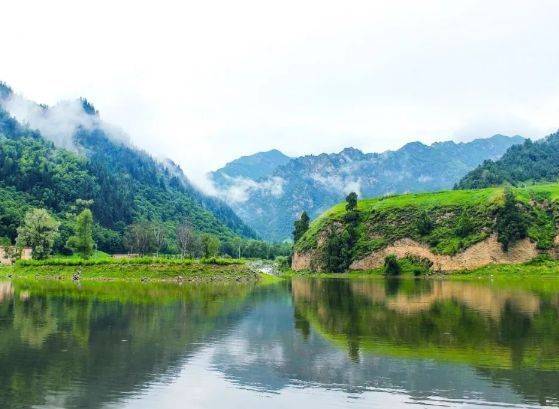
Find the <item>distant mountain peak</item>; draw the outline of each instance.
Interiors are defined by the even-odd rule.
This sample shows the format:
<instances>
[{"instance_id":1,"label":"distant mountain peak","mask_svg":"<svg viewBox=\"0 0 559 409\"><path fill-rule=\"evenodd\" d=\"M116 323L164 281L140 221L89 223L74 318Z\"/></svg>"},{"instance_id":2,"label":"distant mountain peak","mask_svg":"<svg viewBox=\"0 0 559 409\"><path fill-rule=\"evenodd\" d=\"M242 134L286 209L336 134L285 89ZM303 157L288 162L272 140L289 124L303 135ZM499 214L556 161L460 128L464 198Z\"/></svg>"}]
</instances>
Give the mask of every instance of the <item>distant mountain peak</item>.
<instances>
[{"instance_id":1,"label":"distant mountain peak","mask_svg":"<svg viewBox=\"0 0 559 409\"><path fill-rule=\"evenodd\" d=\"M291 158L277 149L270 149L272 150L256 153L251 155L243 156L228 163L223 167L212 173L212 178L217 179L226 177L235 178L245 178L254 180L269 176L279 167L287 163Z\"/></svg>"},{"instance_id":2,"label":"distant mountain peak","mask_svg":"<svg viewBox=\"0 0 559 409\"><path fill-rule=\"evenodd\" d=\"M493 136L489 138L459 143L452 141L438 142L428 145L418 141L411 142L394 151L387 151L383 153L364 153L355 147L348 147L337 153L310 155L294 158L270 171L267 176L256 178L254 173L247 172L242 176L250 179L223 178L223 174L215 172L212 177L223 197L243 190L243 200L230 203L239 216L262 237L274 240L282 240L290 236L293 221L304 210L314 217L342 200L349 191L360 192L361 197L381 196L385 194L449 189L464 175L487 159L497 159L511 146L524 140L520 137Z\"/></svg>"}]
</instances>

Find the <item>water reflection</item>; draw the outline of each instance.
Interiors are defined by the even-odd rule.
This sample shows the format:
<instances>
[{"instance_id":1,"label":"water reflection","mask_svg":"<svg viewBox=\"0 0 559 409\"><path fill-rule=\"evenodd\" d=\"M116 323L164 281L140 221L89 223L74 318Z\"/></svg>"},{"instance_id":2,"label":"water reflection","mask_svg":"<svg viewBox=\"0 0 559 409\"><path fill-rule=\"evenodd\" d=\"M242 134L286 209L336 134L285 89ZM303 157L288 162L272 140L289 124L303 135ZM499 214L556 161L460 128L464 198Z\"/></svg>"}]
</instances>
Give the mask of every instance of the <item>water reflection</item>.
<instances>
[{"instance_id":1,"label":"water reflection","mask_svg":"<svg viewBox=\"0 0 559 409\"><path fill-rule=\"evenodd\" d=\"M261 407L264 397L269 408L303 403L312 408L326 406L368 406L390 401L394 407L416 402L453 406L503 404L559 404L559 299L556 289L497 288L491 285L440 281L328 280L297 279L274 286L225 285L221 284L192 286L89 283L78 286L72 283L0 282L0 407L18 407L161 407Z\"/></svg>"},{"instance_id":2,"label":"water reflection","mask_svg":"<svg viewBox=\"0 0 559 409\"><path fill-rule=\"evenodd\" d=\"M484 377L498 383L507 382L528 400L543 404L550 401L557 402L559 398L559 301L556 294L544 294L491 287L487 285L444 281L406 280L398 282L398 291L394 291L394 284L389 282L326 280L293 280L293 295L296 316L307 320L310 326L335 345L346 350L352 360L357 361L362 356L370 355L392 357L429 359L435 362L466 364Z\"/></svg>"}]
</instances>

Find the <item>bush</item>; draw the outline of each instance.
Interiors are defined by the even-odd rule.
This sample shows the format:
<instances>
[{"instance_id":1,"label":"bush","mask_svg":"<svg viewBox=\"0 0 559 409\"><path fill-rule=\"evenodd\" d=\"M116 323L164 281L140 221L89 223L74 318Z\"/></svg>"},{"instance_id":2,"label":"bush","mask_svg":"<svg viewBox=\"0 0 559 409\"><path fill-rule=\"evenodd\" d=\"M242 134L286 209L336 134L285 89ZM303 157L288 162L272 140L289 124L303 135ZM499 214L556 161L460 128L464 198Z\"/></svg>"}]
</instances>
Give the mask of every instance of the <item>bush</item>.
<instances>
[{"instance_id":1,"label":"bush","mask_svg":"<svg viewBox=\"0 0 559 409\"><path fill-rule=\"evenodd\" d=\"M429 234L433 230L434 226L434 224L427 213L423 212L419 215L419 219L417 221L416 227L418 232L421 236L425 236Z\"/></svg>"},{"instance_id":2,"label":"bush","mask_svg":"<svg viewBox=\"0 0 559 409\"><path fill-rule=\"evenodd\" d=\"M527 224L524 216L518 206L514 195L510 189L505 190L504 205L498 211L497 215L496 228L499 242L500 242L504 251L507 251L510 245L517 241L526 237L527 233Z\"/></svg>"},{"instance_id":3,"label":"bush","mask_svg":"<svg viewBox=\"0 0 559 409\"><path fill-rule=\"evenodd\" d=\"M455 234L462 238L466 237L474 231L474 223L470 215L464 210L459 217L456 223Z\"/></svg>"},{"instance_id":4,"label":"bush","mask_svg":"<svg viewBox=\"0 0 559 409\"><path fill-rule=\"evenodd\" d=\"M387 256L386 255L384 262L384 274L388 276L395 276L400 275L401 271L401 268L397 258L396 255L392 254Z\"/></svg>"}]
</instances>

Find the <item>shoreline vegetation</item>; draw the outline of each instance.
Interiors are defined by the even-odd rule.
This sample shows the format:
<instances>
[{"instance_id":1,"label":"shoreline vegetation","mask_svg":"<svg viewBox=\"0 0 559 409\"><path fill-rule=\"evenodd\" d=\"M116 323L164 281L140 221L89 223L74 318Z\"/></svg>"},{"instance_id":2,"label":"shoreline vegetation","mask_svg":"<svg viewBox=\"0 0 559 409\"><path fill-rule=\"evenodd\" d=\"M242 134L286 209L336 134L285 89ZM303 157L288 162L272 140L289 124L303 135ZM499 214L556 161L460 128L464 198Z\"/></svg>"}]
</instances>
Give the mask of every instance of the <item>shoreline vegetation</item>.
<instances>
[{"instance_id":1,"label":"shoreline vegetation","mask_svg":"<svg viewBox=\"0 0 559 409\"><path fill-rule=\"evenodd\" d=\"M390 278L441 279L472 281L478 280L519 281L528 278L537 278L559 282L559 260L543 257L538 257L529 262L517 264L493 264L471 270L465 270L448 273L427 271L417 274L417 267L414 263L404 259L398 259L399 275L387 275L384 267L367 270L351 271L342 273L324 272L314 272L309 270L297 271L290 269L279 269L274 273L264 273L258 266L258 261L243 259L211 258L205 259L189 259L157 257L113 258L104 254L88 259L82 259L78 257L54 257L42 260L19 260L12 266L0 267L0 279L10 279L74 281L90 281L176 283L236 282L243 283L257 282L267 284L293 278L338 278L343 279Z\"/></svg>"},{"instance_id":2,"label":"shoreline vegetation","mask_svg":"<svg viewBox=\"0 0 559 409\"><path fill-rule=\"evenodd\" d=\"M77 257L57 257L41 260L19 260L12 266L7 266L0 268L0 278L25 278L47 280L68 280L79 281L83 280L112 281L198 282L228 281L235 282L248 282L261 280L262 274L251 266L249 260L220 258L190 259L158 257L113 258L107 255L100 255L89 259L84 259Z\"/></svg>"}]
</instances>

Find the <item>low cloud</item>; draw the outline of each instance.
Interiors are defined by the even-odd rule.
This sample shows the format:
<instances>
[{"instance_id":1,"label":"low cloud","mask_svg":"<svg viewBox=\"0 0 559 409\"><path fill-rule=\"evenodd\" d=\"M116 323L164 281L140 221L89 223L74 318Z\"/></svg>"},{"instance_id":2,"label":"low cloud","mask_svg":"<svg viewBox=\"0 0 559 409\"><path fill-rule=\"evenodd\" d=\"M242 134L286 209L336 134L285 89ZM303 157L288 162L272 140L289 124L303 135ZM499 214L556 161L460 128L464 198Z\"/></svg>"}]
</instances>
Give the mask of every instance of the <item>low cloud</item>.
<instances>
[{"instance_id":1,"label":"low cloud","mask_svg":"<svg viewBox=\"0 0 559 409\"><path fill-rule=\"evenodd\" d=\"M283 189L286 181L280 177L273 177L260 181L256 181L248 178L238 177L232 177L225 175L228 182L227 188L219 189L208 176L205 184L196 183L198 187L208 194L219 197L229 203L243 203L249 200L252 195L256 194L267 195L275 197L280 197L283 193Z\"/></svg>"},{"instance_id":2,"label":"low cloud","mask_svg":"<svg viewBox=\"0 0 559 409\"><path fill-rule=\"evenodd\" d=\"M361 196L361 179L359 178L356 179L350 176L345 177L338 175L330 175L324 176L318 173L312 173L311 178L322 185L329 190L338 193L349 194L350 192L354 192Z\"/></svg>"},{"instance_id":3,"label":"low cloud","mask_svg":"<svg viewBox=\"0 0 559 409\"><path fill-rule=\"evenodd\" d=\"M112 139L120 142L129 144L129 137L121 129L101 121L98 115L85 113L81 99L62 101L50 107L44 106L28 100L17 94L10 94L6 99L0 99L0 106L4 109L20 123L40 132L42 136L51 141L58 147L78 152L79 150L74 141L74 134L80 129L88 130L101 129Z\"/></svg>"}]
</instances>

